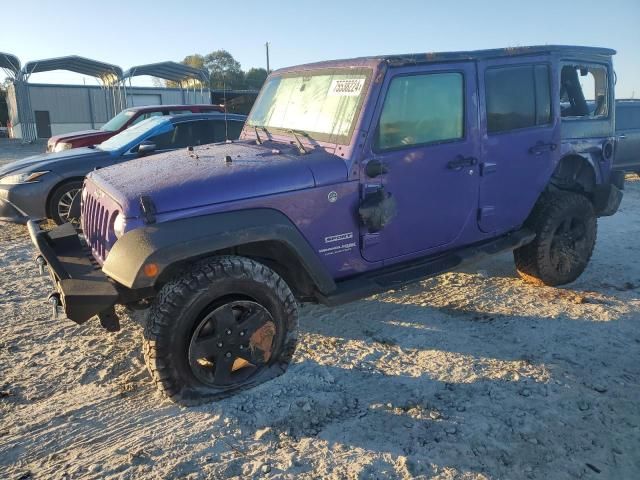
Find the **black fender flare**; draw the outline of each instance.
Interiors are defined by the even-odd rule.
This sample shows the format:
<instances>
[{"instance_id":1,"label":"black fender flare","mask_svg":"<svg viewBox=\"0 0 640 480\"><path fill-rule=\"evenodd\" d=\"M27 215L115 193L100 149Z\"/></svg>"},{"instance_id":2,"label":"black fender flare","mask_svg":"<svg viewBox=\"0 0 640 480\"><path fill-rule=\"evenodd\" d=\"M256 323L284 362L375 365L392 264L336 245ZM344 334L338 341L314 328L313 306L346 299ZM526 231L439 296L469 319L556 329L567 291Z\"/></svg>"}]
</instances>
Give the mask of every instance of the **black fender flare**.
<instances>
[{"instance_id":1,"label":"black fender flare","mask_svg":"<svg viewBox=\"0 0 640 480\"><path fill-rule=\"evenodd\" d=\"M279 211L271 209L248 209L237 211L204 215L149 225L129 231L116 241L108 255L102 269L105 274L125 287L132 289L143 289L155 286L157 280L165 270L175 264L204 257L221 250L262 241L276 241L282 243L297 255L298 259L320 292L329 293L335 289L336 285L331 275L320 261L316 253L301 233L288 217ZM158 268L157 274L152 277L145 276L144 267L148 264L155 264Z\"/></svg>"}]
</instances>

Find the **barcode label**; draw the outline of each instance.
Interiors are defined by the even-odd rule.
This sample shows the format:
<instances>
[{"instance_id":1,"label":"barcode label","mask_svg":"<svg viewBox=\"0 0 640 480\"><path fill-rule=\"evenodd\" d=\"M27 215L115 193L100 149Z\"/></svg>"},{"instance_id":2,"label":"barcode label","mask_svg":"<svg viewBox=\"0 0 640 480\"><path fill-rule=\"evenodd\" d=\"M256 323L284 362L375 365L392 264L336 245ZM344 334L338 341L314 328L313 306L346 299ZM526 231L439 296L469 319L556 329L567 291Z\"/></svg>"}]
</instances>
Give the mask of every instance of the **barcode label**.
<instances>
[{"instance_id":1,"label":"barcode label","mask_svg":"<svg viewBox=\"0 0 640 480\"><path fill-rule=\"evenodd\" d=\"M364 77L359 79L333 80L330 87L329 92L329 96L358 96L361 92L365 82Z\"/></svg>"}]
</instances>

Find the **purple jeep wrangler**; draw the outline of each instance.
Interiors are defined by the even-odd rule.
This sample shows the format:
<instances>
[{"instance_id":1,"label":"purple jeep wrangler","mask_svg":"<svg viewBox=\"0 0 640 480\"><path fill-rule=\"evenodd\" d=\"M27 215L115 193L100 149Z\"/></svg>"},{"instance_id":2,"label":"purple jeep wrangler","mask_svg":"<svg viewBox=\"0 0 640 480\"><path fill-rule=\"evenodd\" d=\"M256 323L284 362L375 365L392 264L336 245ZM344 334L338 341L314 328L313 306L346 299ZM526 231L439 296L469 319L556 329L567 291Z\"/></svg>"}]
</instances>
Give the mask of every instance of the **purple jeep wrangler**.
<instances>
[{"instance_id":1,"label":"purple jeep wrangler","mask_svg":"<svg viewBox=\"0 0 640 480\"><path fill-rule=\"evenodd\" d=\"M323 62L275 71L267 80L238 141L185 149L92 172L86 179L82 195L82 234L68 224L46 233L31 221L29 227L40 267L48 266L57 291L49 296L55 310L61 304L67 317L80 325L95 315L108 331L120 328L114 305L149 309L143 351L153 380L173 400L187 403L217 399L284 373L296 347L298 301L337 305L450 270L475 257L512 250L518 272L525 280L550 286L572 283L584 270L595 246L597 217L615 214L622 198L623 174L611 170L614 135L613 49L568 46L542 46L480 51L390 56Z\"/></svg>"}]
</instances>

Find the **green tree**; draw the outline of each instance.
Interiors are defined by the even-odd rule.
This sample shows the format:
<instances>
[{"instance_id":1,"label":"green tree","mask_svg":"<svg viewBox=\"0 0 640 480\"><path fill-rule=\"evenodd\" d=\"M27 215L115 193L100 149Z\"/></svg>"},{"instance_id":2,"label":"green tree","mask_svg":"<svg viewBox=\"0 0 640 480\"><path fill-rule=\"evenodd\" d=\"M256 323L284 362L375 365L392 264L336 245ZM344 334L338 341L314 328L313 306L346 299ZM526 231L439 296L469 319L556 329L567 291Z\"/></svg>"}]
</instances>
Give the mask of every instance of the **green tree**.
<instances>
[{"instance_id":1,"label":"green tree","mask_svg":"<svg viewBox=\"0 0 640 480\"><path fill-rule=\"evenodd\" d=\"M264 83L268 75L266 69L262 68L250 68L245 74L245 85L247 89L254 90L259 90Z\"/></svg>"},{"instance_id":2,"label":"green tree","mask_svg":"<svg viewBox=\"0 0 640 480\"><path fill-rule=\"evenodd\" d=\"M189 66L200 69L206 69L204 63L205 61L204 56L196 53L187 56L179 63ZM156 85L154 82L154 86L165 86L169 88L179 88L180 86L179 82L177 82L166 80L168 81L164 81L164 85Z\"/></svg>"},{"instance_id":3,"label":"green tree","mask_svg":"<svg viewBox=\"0 0 640 480\"><path fill-rule=\"evenodd\" d=\"M220 89L224 88L231 89L243 89L245 82L244 73L239 62L226 50L217 50L204 56L204 67L210 72L210 85L212 89Z\"/></svg>"},{"instance_id":4,"label":"green tree","mask_svg":"<svg viewBox=\"0 0 640 480\"><path fill-rule=\"evenodd\" d=\"M195 53L196 54L189 55L184 58L181 63L192 67L201 69L205 69L205 58L203 55Z\"/></svg>"}]
</instances>

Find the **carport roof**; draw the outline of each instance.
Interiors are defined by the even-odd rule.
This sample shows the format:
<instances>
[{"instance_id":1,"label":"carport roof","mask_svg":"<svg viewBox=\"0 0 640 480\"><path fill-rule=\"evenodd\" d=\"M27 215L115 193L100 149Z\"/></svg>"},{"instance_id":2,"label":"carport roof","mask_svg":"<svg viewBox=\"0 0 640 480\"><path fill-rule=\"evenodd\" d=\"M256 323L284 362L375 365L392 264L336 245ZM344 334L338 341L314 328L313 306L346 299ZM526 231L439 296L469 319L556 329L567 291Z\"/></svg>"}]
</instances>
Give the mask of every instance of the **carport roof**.
<instances>
[{"instance_id":1,"label":"carport roof","mask_svg":"<svg viewBox=\"0 0 640 480\"><path fill-rule=\"evenodd\" d=\"M62 57L32 61L25 64L21 72L25 75L30 75L33 73L44 72L56 70L65 70L74 72L99 78L106 83L113 83L122 79L122 68L118 66L74 55Z\"/></svg>"},{"instance_id":2,"label":"carport roof","mask_svg":"<svg viewBox=\"0 0 640 480\"><path fill-rule=\"evenodd\" d=\"M123 79L130 78L136 76L147 75L156 77L175 82L180 82L191 79L198 80L204 84L208 83L209 76L207 71L179 63L169 61L157 63L137 66L132 67L123 74Z\"/></svg>"},{"instance_id":3,"label":"carport roof","mask_svg":"<svg viewBox=\"0 0 640 480\"><path fill-rule=\"evenodd\" d=\"M0 68L7 70L11 72L15 75L20 71L20 62L18 58L14 55L7 53L0 52Z\"/></svg>"}]
</instances>

